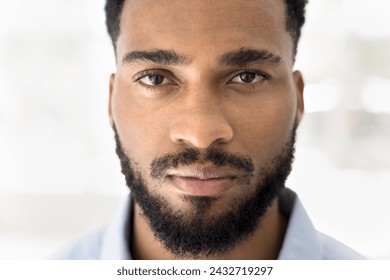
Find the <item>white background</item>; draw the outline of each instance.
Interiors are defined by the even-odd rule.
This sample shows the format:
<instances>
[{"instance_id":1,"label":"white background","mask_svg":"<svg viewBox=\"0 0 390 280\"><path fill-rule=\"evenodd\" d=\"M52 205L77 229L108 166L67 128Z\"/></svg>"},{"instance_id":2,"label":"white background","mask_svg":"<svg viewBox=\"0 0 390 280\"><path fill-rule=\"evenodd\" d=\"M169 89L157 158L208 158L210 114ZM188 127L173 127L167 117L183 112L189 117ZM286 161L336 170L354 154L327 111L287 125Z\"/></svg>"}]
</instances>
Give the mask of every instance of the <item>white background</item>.
<instances>
[{"instance_id":1,"label":"white background","mask_svg":"<svg viewBox=\"0 0 390 280\"><path fill-rule=\"evenodd\" d=\"M109 126L107 108L109 74L115 71L113 51L106 31L102 0L39 0L35 1L19 0L9 1L1 0L0 19L0 259L44 259L69 240L110 220L126 190L114 149L113 135ZM305 92L306 114L298 134L296 161L287 185L298 193L316 227L371 258L378 259L390 259L390 189L390 66L390 22L388 14L390 2L385 0L311 0L307 9L307 21L304 28L295 67L303 72L307 85Z\"/></svg>"}]
</instances>

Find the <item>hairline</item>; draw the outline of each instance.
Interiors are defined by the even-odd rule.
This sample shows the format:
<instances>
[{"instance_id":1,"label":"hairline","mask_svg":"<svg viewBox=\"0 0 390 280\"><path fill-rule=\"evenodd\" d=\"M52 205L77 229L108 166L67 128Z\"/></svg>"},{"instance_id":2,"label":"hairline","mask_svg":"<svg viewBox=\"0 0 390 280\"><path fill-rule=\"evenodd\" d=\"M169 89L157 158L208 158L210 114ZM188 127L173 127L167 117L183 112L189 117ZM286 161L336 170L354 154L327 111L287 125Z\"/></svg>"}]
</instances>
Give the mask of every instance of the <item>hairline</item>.
<instances>
[{"instance_id":1,"label":"hairline","mask_svg":"<svg viewBox=\"0 0 390 280\"><path fill-rule=\"evenodd\" d=\"M289 35L291 39L292 46L292 60L294 64L296 56L297 52L297 49L300 38L300 34L303 24L298 28L290 28L289 25L289 11L288 0L282 0L284 8L284 28L285 30ZM122 15L123 11L126 1L130 1L128 0L123 0L118 16L117 23L118 28L114 35L115 36L110 36L113 45L115 56L117 53L117 43L121 34L121 27ZM307 2L307 0L305 4L306 6ZM113 39L114 37L115 41Z\"/></svg>"}]
</instances>

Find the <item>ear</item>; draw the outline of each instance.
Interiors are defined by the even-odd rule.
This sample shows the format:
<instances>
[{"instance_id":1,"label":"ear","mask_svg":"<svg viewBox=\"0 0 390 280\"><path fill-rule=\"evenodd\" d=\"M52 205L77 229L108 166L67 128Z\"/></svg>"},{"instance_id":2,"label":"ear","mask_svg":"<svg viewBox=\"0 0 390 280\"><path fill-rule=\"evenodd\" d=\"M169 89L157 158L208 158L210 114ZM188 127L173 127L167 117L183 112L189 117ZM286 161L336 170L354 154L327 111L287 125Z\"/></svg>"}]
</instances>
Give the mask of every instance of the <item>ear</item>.
<instances>
[{"instance_id":1,"label":"ear","mask_svg":"<svg viewBox=\"0 0 390 280\"><path fill-rule=\"evenodd\" d=\"M302 75L300 71L294 71L293 75L295 87L296 96L297 100L297 104L296 121L298 125L301 121L304 113L304 96L303 98L304 88L305 86L304 81Z\"/></svg>"},{"instance_id":2,"label":"ear","mask_svg":"<svg viewBox=\"0 0 390 280\"><path fill-rule=\"evenodd\" d=\"M110 76L109 85L109 95L108 110L110 123L111 127L112 127L114 123L112 111L112 103L114 87L115 79L115 74L111 74Z\"/></svg>"}]
</instances>

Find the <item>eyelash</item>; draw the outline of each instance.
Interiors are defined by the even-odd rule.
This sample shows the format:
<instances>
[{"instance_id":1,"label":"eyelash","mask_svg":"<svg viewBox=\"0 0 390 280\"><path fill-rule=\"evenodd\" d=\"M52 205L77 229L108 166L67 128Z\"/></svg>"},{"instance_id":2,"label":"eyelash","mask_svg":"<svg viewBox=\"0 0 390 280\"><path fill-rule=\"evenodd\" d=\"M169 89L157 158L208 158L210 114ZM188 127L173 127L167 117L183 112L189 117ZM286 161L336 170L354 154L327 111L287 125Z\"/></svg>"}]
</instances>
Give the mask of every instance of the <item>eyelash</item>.
<instances>
[{"instance_id":1,"label":"eyelash","mask_svg":"<svg viewBox=\"0 0 390 280\"><path fill-rule=\"evenodd\" d=\"M166 70L153 69L151 70L147 70L138 74L135 79L134 82L138 83L142 79L149 76L161 76L165 79L173 80L169 78L168 78L166 74L162 73ZM254 74L260 76L266 81L271 79L270 75L261 71L250 69L246 69L244 70L236 71L228 81L229 84L233 79L234 79L243 74L246 73ZM149 89L153 90L157 89L157 88L165 85L166 84L160 85L154 85L154 86L146 84L141 82L143 86L144 86ZM254 85L251 83L240 83L243 85Z\"/></svg>"},{"instance_id":2,"label":"eyelash","mask_svg":"<svg viewBox=\"0 0 390 280\"><path fill-rule=\"evenodd\" d=\"M140 82L140 80L146 77L151 76L161 76L165 79L167 79L172 80L172 79L167 77L168 75L163 72L167 72L165 70L154 69L150 70L147 70L137 74L134 80L135 83L139 83L139 82L145 87L151 90L154 90L160 87L165 85L156 85L154 86L145 84L145 83Z\"/></svg>"},{"instance_id":3,"label":"eyelash","mask_svg":"<svg viewBox=\"0 0 390 280\"><path fill-rule=\"evenodd\" d=\"M162 72L166 72L164 70L154 69L151 70L146 70L142 72L137 74L135 78L134 82L137 82L143 78L150 76L161 76L166 77L167 75Z\"/></svg>"},{"instance_id":4,"label":"eyelash","mask_svg":"<svg viewBox=\"0 0 390 280\"><path fill-rule=\"evenodd\" d=\"M229 79L229 81L230 81L242 74L247 73L255 74L262 77L265 80L270 80L271 78L272 77L268 74L264 72L256 70L250 69L244 69L246 70L241 70L233 74L232 78Z\"/></svg>"}]
</instances>

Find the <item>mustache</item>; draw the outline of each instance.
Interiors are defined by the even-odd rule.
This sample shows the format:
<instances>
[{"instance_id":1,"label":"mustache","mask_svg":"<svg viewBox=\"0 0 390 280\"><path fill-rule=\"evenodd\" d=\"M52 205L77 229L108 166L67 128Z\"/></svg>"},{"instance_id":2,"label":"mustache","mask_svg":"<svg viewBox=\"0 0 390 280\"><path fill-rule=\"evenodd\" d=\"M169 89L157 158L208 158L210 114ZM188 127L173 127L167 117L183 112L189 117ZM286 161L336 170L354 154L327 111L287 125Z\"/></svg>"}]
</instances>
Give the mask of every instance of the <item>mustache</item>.
<instances>
[{"instance_id":1,"label":"mustache","mask_svg":"<svg viewBox=\"0 0 390 280\"><path fill-rule=\"evenodd\" d=\"M244 177L248 179L253 176L254 166L252 159L249 157L238 154L234 154L220 148L213 147L206 150L206 151L203 155L198 148L186 148L174 154L167 154L161 157L154 159L151 164L151 177L156 180L162 180L166 175L168 170L180 166L190 165L198 162L207 163L211 163L219 167L228 166L242 173Z\"/></svg>"}]
</instances>

